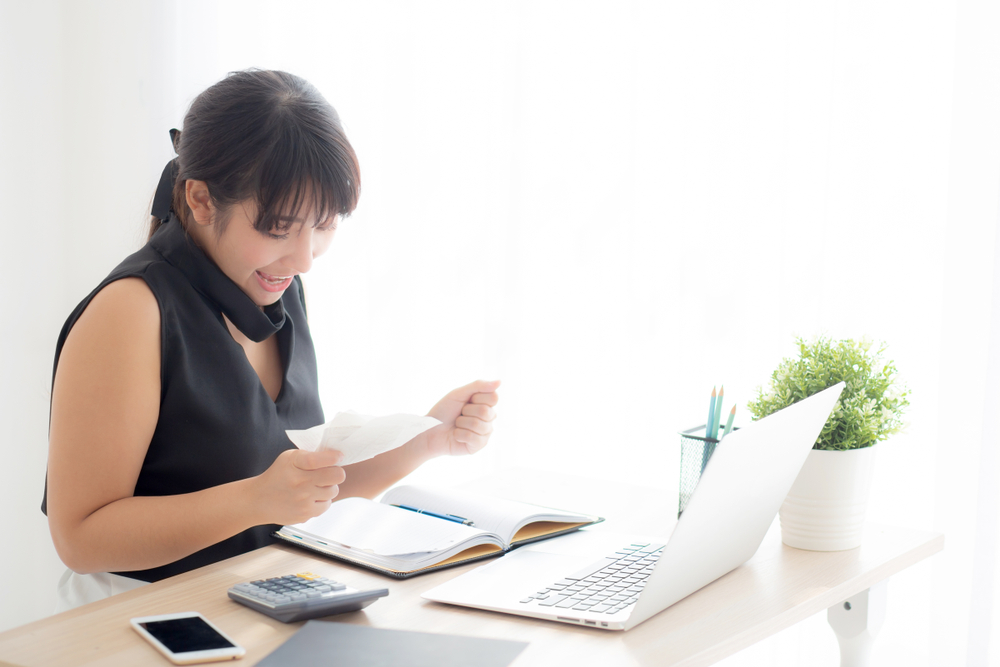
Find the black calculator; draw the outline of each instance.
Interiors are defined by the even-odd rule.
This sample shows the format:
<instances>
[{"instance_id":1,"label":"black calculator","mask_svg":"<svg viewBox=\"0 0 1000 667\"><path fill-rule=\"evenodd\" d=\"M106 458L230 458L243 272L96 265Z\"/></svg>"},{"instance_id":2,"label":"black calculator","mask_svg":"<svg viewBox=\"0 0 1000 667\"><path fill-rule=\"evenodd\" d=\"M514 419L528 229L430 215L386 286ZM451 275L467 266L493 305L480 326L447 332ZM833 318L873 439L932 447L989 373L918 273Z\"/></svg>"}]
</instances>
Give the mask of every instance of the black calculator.
<instances>
[{"instance_id":1,"label":"black calculator","mask_svg":"<svg viewBox=\"0 0 1000 667\"><path fill-rule=\"evenodd\" d=\"M359 610L380 598L388 595L387 588L362 591L349 587L342 583L307 572L238 584L228 589L228 596L238 602L285 623Z\"/></svg>"}]
</instances>

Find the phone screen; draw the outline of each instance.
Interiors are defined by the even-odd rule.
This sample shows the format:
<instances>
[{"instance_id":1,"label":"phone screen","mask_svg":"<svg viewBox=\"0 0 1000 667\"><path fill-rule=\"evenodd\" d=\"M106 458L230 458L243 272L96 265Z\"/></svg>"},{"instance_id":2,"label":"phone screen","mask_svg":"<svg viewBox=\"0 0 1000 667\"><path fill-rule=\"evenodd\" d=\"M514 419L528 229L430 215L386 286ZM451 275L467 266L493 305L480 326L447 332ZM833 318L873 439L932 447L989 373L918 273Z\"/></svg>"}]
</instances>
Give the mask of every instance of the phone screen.
<instances>
[{"instance_id":1,"label":"phone screen","mask_svg":"<svg viewBox=\"0 0 1000 667\"><path fill-rule=\"evenodd\" d=\"M235 646L217 632L200 617L187 617L185 618L140 623L141 627L147 631L173 653L180 653L216 649L230 648Z\"/></svg>"}]
</instances>

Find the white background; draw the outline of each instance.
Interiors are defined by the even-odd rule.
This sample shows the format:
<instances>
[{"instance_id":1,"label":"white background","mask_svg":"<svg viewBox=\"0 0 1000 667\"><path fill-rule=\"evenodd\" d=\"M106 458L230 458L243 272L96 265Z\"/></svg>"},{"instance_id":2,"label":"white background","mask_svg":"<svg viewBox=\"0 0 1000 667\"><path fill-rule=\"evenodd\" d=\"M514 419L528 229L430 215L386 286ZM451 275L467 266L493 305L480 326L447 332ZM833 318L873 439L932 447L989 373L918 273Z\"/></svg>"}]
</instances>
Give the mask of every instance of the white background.
<instances>
[{"instance_id":1,"label":"white background","mask_svg":"<svg viewBox=\"0 0 1000 667\"><path fill-rule=\"evenodd\" d=\"M0 0L0 210L4 326L0 328L0 519L0 630L47 615L60 566L40 512L52 355L60 326L74 305L119 261L143 242L151 193L170 152L167 129L180 126L190 99L228 71L252 66L285 69L312 81L338 110L362 164L362 203L307 280L326 411L423 412L448 390L478 377L503 379L498 429L488 449L471 459L433 461L415 477L450 484L515 465L574 473L596 479L626 480L676 493L677 430L704 422L708 392L719 383L747 422L746 403L800 334L882 339L913 393L907 433L879 446L870 519L946 532L946 550L890 581L888 616L874 655L884 665L1000 665L1000 600L995 590L1000 468L993 424L1000 357L994 347L996 236L1000 175L1000 13L992 3L974 1L548 2L23 2ZM835 638L820 615L724 661L726 665L838 665Z\"/></svg>"}]
</instances>

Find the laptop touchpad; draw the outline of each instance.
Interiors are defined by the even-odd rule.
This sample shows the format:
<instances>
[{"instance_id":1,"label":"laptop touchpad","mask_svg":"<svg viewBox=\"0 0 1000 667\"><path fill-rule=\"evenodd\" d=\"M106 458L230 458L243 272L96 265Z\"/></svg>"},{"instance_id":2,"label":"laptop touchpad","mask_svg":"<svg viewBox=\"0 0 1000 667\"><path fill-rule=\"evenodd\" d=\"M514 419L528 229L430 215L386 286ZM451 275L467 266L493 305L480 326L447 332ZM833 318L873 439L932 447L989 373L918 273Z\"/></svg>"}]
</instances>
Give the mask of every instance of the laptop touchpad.
<instances>
[{"instance_id":1,"label":"laptop touchpad","mask_svg":"<svg viewBox=\"0 0 1000 667\"><path fill-rule=\"evenodd\" d=\"M518 599L537 590L541 590L560 578L573 571L575 567L585 565L588 558L530 551L523 547L486 565L477 568L424 593L423 597L437 601L461 604L483 604L487 606Z\"/></svg>"},{"instance_id":2,"label":"laptop touchpad","mask_svg":"<svg viewBox=\"0 0 1000 667\"><path fill-rule=\"evenodd\" d=\"M581 556L592 560L612 553L617 549L632 542L632 535L624 535L603 531L591 531L583 530L525 546L513 551L512 554L524 551L540 552L573 556Z\"/></svg>"}]
</instances>

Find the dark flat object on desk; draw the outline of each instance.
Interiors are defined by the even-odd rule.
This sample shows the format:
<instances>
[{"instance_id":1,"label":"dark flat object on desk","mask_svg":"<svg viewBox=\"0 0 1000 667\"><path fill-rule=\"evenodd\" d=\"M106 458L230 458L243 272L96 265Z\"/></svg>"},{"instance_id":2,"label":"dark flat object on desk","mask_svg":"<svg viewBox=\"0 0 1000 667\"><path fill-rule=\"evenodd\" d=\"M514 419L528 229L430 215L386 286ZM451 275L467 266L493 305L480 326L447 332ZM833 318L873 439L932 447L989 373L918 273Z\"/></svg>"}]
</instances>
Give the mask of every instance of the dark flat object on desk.
<instances>
[{"instance_id":1,"label":"dark flat object on desk","mask_svg":"<svg viewBox=\"0 0 1000 667\"><path fill-rule=\"evenodd\" d=\"M336 622L308 621L299 631L278 648L258 663L259 667L327 667L403 666L410 667L506 667L523 651L528 643L504 640L384 629Z\"/></svg>"}]
</instances>

